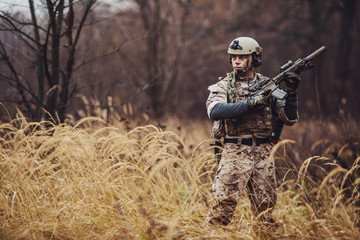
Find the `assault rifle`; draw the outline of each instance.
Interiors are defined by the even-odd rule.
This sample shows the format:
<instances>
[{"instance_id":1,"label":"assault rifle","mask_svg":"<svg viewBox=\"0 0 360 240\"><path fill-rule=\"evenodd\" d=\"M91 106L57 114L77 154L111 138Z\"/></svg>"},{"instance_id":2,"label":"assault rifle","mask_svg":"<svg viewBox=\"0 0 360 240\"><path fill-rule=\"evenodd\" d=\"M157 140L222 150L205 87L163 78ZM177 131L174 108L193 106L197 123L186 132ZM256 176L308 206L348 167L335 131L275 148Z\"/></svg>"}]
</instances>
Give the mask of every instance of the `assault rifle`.
<instances>
[{"instance_id":1,"label":"assault rifle","mask_svg":"<svg viewBox=\"0 0 360 240\"><path fill-rule=\"evenodd\" d=\"M287 79L287 73L294 72L298 74L314 66L311 61L326 51L325 45L323 46L303 59L301 58L294 62L290 60L287 63L280 67L280 73L272 79L267 77L262 77L258 82L253 85L249 87L250 95L261 94L267 94L265 95L271 94L275 99L283 100L288 95L285 91L281 89L280 84Z\"/></svg>"},{"instance_id":2,"label":"assault rifle","mask_svg":"<svg viewBox=\"0 0 360 240\"><path fill-rule=\"evenodd\" d=\"M294 72L298 74L314 66L311 61L326 51L326 48L323 46L317 50L306 57L302 59L301 58L294 62L290 60L287 63L280 67L280 71L281 71L278 75L271 79L267 77L261 78L259 82L256 83L249 88L251 95L258 94L264 94L270 96L270 94L277 99L282 100L287 97L287 92L281 89L280 84L287 79L287 73ZM271 140L273 143L277 143L280 137L284 124L283 120L277 119L275 123L274 129L271 135Z\"/></svg>"}]
</instances>

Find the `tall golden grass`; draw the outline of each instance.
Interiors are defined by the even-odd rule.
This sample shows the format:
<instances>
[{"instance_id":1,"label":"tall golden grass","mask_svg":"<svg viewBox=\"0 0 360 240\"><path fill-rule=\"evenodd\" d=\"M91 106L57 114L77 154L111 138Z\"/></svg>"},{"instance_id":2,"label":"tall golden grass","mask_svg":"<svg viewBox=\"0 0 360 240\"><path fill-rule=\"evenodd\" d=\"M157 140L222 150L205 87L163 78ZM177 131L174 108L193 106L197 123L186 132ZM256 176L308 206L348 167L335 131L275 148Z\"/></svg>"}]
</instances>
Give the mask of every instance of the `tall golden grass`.
<instances>
[{"instance_id":1,"label":"tall golden grass","mask_svg":"<svg viewBox=\"0 0 360 240\"><path fill-rule=\"evenodd\" d=\"M161 128L151 125L129 127L121 123L109 123L98 117L85 117L72 124L55 124L51 122L27 122L23 117L0 124L0 239L258 239L262 237L257 230L259 223L251 213L249 202L245 197L239 202L234 219L228 227L217 226L210 229L202 227L202 223L212 202L211 186L216 164L209 138L210 122L182 122L175 120L170 120ZM299 168L289 167L288 174L283 174L278 192L278 200L274 215L279 227L266 235L268 239L357 239L359 235L359 188L360 180L356 174L359 168L359 155L354 160L351 168L345 169L326 156L309 156ZM308 171L316 161L321 161L332 168L318 166L324 174L320 181L309 178ZM278 161L289 161L285 150L280 154L273 152ZM285 140L274 147L280 150L295 143ZM348 181L355 176L355 181Z\"/></svg>"}]
</instances>

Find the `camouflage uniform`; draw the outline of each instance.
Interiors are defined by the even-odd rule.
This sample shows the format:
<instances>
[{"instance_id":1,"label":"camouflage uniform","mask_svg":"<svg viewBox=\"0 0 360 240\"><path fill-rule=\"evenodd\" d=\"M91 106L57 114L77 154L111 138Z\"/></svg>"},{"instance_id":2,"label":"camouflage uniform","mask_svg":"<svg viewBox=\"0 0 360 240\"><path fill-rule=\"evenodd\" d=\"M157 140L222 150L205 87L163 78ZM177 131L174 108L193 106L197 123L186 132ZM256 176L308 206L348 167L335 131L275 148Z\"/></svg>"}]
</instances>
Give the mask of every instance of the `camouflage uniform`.
<instances>
[{"instance_id":1,"label":"camouflage uniform","mask_svg":"<svg viewBox=\"0 0 360 240\"><path fill-rule=\"evenodd\" d=\"M271 146L266 140L270 136L273 129L275 119L280 118L287 125L292 125L298 120L298 113L295 120L289 120L284 111L285 100L278 100L270 99L269 103L262 108L254 110L250 110L245 114L235 119L225 119L214 122L213 134L215 138L236 139L234 142L225 143L220 162L217 170L212 189L216 203L209 212L207 217L204 223L210 223L217 222L227 225L231 220L238 201L245 189L247 189L251 203L252 212L257 216L267 209L266 213L261 214L263 220L268 221L271 217L271 209L275 206L276 200L276 182L274 160L269 158ZM229 103L229 86L231 83L231 74L229 74L217 83L209 87L210 94L206 103L207 111L209 116L214 107L217 103ZM255 74L254 78L250 79L237 79L235 82L235 90L233 93L232 102L238 102L246 99L248 95L248 88L262 77L260 74ZM257 143L256 139L261 140L265 140Z\"/></svg>"}]
</instances>

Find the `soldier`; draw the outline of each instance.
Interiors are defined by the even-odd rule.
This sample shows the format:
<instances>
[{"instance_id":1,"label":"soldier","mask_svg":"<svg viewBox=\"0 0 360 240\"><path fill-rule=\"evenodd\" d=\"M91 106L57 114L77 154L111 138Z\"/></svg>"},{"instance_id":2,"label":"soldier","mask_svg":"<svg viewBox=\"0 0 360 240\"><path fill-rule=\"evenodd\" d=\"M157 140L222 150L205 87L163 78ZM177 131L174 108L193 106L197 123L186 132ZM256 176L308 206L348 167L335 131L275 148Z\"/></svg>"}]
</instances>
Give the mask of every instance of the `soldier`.
<instances>
[{"instance_id":1,"label":"soldier","mask_svg":"<svg viewBox=\"0 0 360 240\"><path fill-rule=\"evenodd\" d=\"M276 181L274 159L269 159L272 144L271 135L274 129L275 121L281 121L287 125L293 125L298 119L297 100L296 89L300 80L299 74L289 73L289 87L285 88L289 95L283 100L277 100L270 96L259 95L249 96L248 88L262 78L261 74L255 72L255 68L261 65L262 48L254 39L247 37L240 37L233 40L228 49L229 58L233 71L224 78L220 78L218 83L211 85L208 89L210 93L206 103L207 111L209 118L214 120L213 135L216 139L223 139L223 150L212 188L215 201L205 220L205 224L219 223L225 225L230 223L239 198L246 188L251 204L251 208L255 216L265 223L273 223L272 210L276 203Z\"/></svg>"}]
</instances>

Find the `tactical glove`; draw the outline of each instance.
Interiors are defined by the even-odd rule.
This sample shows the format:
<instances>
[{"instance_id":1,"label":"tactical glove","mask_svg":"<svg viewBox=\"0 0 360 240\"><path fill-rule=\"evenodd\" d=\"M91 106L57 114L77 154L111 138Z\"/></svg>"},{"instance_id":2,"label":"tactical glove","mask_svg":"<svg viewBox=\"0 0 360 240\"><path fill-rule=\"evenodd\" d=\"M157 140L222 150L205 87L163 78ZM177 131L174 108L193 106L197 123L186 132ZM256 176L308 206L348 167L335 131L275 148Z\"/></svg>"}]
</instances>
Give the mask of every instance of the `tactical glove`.
<instances>
[{"instance_id":1,"label":"tactical glove","mask_svg":"<svg viewBox=\"0 0 360 240\"><path fill-rule=\"evenodd\" d=\"M285 74L286 80L281 83L280 84L280 88L285 91L289 93L293 93L296 92L298 86L300 82L300 76L294 72L288 72Z\"/></svg>"},{"instance_id":2,"label":"tactical glove","mask_svg":"<svg viewBox=\"0 0 360 240\"><path fill-rule=\"evenodd\" d=\"M249 108L255 108L253 107L259 108L264 106L267 102L267 97L263 95L257 94L258 95L251 96L247 98L247 102L249 106Z\"/></svg>"}]
</instances>

